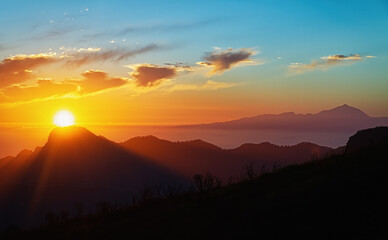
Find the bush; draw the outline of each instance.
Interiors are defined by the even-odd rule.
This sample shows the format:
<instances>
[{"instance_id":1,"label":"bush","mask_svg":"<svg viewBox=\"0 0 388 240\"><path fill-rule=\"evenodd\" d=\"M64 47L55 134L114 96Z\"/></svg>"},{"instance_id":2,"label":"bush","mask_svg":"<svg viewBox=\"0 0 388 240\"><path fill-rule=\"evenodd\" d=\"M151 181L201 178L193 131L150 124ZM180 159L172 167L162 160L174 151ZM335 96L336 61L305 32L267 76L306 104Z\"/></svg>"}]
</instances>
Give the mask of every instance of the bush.
<instances>
[{"instance_id":1,"label":"bush","mask_svg":"<svg viewBox=\"0 0 388 240\"><path fill-rule=\"evenodd\" d=\"M207 191L217 188L218 188L222 186L222 182L221 179L215 176L208 172L204 177L202 174L198 174L194 175L194 182L197 188L200 192Z\"/></svg>"}]
</instances>

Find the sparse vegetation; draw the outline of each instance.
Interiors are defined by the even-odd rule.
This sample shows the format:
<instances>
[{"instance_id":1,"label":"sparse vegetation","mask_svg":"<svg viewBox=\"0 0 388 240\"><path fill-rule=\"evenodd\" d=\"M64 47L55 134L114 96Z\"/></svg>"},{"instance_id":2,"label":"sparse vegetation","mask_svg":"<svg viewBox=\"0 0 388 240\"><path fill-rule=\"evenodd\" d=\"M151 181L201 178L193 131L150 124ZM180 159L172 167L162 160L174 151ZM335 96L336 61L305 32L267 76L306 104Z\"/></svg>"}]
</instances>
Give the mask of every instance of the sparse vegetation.
<instances>
[{"instance_id":1,"label":"sparse vegetation","mask_svg":"<svg viewBox=\"0 0 388 240\"><path fill-rule=\"evenodd\" d=\"M221 179L215 176L208 172L205 175L199 174L194 175L194 181L197 188L199 192L209 191L213 189L218 188L222 186L222 182Z\"/></svg>"}]
</instances>

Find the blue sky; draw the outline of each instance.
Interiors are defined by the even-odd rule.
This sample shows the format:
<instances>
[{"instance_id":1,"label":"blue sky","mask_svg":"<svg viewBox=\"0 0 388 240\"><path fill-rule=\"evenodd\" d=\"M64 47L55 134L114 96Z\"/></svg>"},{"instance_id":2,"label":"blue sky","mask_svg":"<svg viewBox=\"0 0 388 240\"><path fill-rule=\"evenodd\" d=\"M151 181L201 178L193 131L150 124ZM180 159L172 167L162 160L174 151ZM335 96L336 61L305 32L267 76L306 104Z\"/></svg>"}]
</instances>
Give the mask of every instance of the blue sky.
<instances>
[{"instance_id":1,"label":"blue sky","mask_svg":"<svg viewBox=\"0 0 388 240\"><path fill-rule=\"evenodd\" d=\"M2 1L2 7L0 20L3 24L1 31L1 41L4 46L13 45L18 49L32 52L35 46L41 51L47 50L46 42L53 46L63 44L105 46L112 39L119 41L126 37L129 43L158 41L170 44L176 44L192 51L186 54L194 57L196 49L205 50L214 45L225 47L256 46L260 48L265 56L274 57L278 55L291 54L293 58L308 60L320 55L338 51L349 52L377 52L386 54L384 47L387 39L388 5L387 1L209 1L66 1ZM28 41L28 38L36 38L54 29L64 31L62 36L52 37L43 41ZM98 34L98 38L80 42L84 36ZM126 34L119 34L128 26L136 29Z\"/></svg>"}]
</instances>

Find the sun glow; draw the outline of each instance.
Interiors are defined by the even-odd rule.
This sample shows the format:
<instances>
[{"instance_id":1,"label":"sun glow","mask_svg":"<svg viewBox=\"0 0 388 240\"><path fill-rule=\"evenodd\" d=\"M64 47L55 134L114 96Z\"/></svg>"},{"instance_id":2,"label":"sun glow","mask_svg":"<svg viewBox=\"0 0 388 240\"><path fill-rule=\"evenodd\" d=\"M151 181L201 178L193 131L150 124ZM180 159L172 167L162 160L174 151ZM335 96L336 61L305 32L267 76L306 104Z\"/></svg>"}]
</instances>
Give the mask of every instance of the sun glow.
<instances>
[{"instance_id":1,"label":"sun glow","mask_svg":"<svg viewBox=\"0 0 388 240\"><path fill-rule=\"evenodd\" d=\"M62 110L58 112L55 115L53 120L54 124L60 127L65 127L69 126L74 125L74 117L72 113L66 110Z\"/></svg>"}]
</instances>

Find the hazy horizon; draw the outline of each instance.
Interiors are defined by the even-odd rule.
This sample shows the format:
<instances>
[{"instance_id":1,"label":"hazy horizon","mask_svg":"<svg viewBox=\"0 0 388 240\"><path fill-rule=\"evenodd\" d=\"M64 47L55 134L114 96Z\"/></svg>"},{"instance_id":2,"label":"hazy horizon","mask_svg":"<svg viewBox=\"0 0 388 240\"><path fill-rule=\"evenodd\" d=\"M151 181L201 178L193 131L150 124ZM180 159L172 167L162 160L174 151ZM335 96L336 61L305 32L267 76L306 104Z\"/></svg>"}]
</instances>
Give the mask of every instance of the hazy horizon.
<instances>
[{"instance_id":1,"label":"hazy horizon","mask_svg":"<svg viewBox=\"0 0 388 240\"><path fill-rule=\"evenodd\" d=\"M171 141L187 141L196 139L200 139L226 149L236 148L245 143L257 143L268 142L278 145L294 145L303 142L309 142L324 146L335 148L345 145L349 137L355 133L353 130L333 131L318 131L308 130L304 131L292 129L233 129L209 129L181 128L177 125L137 125L115 124L96 124L77 123L75 125L84 127L96 134L107 138L115 142L123 142L134 137L151 135L163 139ZM37 147L45 144L49 134L56 126L52 124L26 124L16 123L8 125L4 123L0 125L0 158L7 156L14 156L24 149L33 150ZM316 114L329 109L321 109L311 114ZM258 116L255 115L251 116L243 116L236 119ZM221 122L236 120L235 118L226 120ZM307 115L312 113L294 113ZM208 123L198 123L202 125ZM23 138L19 138L22 134Z\"/></svg>"}]
</instances>

